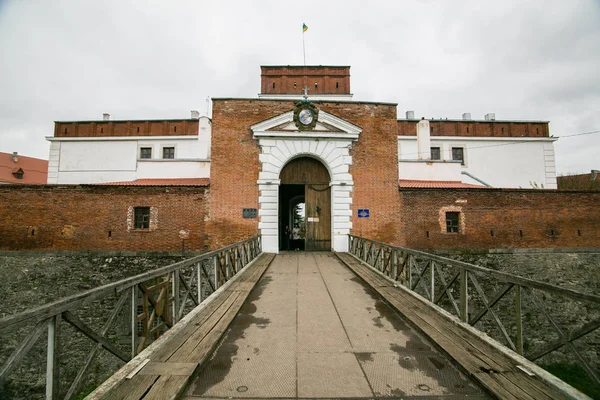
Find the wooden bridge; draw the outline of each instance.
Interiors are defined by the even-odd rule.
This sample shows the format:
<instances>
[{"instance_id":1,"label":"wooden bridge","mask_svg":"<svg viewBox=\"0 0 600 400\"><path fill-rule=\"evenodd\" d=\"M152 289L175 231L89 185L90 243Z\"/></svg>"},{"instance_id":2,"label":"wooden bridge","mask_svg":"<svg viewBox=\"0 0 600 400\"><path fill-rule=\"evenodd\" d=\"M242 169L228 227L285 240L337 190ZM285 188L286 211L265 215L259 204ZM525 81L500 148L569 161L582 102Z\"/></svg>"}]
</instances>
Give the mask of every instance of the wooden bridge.
<instances>
[{"instance_id":1,"label":"wooden bridge","mask_svg":"<svg viewBox=\"0 0 600 400\"><path fill-rule=\"evenodd\" d=\"M307 252L285 252L279 255L261 253L258 237L243 242L0 320L0 331L5 335L20 328L28 331L3 360L0 378L5 385L16 373L46 331L46 398L74 398L82 389L96 357L103 352L125 364L86 398L100 399L341 398L383 398L428 399L435 398L570 399L587 397L532 362L552 354L569 352L588 374L592 383L598 385L597 360L587 360L579 341L599 332L600 318L595 314L565 332L550 310L560 298L599 311L600 297L582 293L421 252L352 236L349 253ZM62 324L74 329L93 343L86 360L66 385L60 370L65 346L58 346ZM556 331L556 339L528 347L523 315L533 305ZM110 314L101 324L84 318L91 305L98 302L113 304ZM498 342L482 332L496 330Z\"/></svg>"}]
</instances>

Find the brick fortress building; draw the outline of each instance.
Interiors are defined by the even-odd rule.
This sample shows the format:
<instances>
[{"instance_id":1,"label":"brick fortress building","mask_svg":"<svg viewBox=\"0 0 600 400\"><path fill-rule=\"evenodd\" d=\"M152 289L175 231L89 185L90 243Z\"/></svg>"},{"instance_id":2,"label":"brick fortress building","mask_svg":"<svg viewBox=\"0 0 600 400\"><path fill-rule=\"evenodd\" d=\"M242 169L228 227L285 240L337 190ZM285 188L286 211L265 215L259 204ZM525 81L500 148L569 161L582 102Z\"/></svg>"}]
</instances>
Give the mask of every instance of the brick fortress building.
<instances>
[{"instance_id":1,"label":"brick fortress building","mask_svg":"<svg viewBox=\"0 0 600 400\"><path fill-rule=\"evenodd\" d=\"M48 181L52 186L31 189L21 213L33 209L70 216L29 221L21 214L12 215L11 239L0 242L0 248L177 250L184 239L192 250L214 248L257 234L262 236L264 251L277 252L287 248L284 229L301 224L301 247L311 250L347 251L349 233L416 248L597 247L598 212L593 205L599 199L597 194L532 189L532 185L556 189L553 142L546 121L496 120L494 113L474 121L468 112L456 120L425 120L408 111L403 119L397 119L397 104L354 101L350 88L350 66L263 66L259 98L213 98L212 120L193 111L190 119L113 121L108 115L97 121L57 121L51 141ZM70 198L86 201L98 208L99 215L91 224L74 210L49 209L57 196L67 205ZM17 198L22 192L10 191L2 195ZM33 226L44 239L30 235Z\"/></svg>"}]
</instances>

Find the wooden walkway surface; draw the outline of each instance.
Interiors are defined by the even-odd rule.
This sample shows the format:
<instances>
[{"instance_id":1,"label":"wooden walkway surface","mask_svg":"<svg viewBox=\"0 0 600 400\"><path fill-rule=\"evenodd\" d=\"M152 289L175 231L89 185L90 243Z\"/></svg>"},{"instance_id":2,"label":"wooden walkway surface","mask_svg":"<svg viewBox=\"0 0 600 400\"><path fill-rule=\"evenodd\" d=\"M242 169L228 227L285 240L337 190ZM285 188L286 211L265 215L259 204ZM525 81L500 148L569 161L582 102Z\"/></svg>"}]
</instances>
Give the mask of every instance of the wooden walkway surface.
<instances>
[{"instance_id":1,"label":"wooden walkway surface","mask_svg":"<svg viewBox=\"0 0 600 400\"><path fill-rule=\"evenodd\" d=\"M231 322L238 313L250 292L273 260L276 255L264 253L256 261L241 272L231 286L227 287L178 332L149 356L149 360L142 369L129 379L124 378L99 398L110 400L126 399L131 400L143 399L148 400L155 399L160 400L177 398L185 388L190 378L212 352Z\"/></svg>"},{"instance_id":2,"label":"wooden walkway surface","mask_svg":"<svg viewBox=\"0 0 600 400\"><path fill-rule=\"evenodd\" d=\"M433 341L452 358L470 375L497 397L501 399L525 400L564 399L571 398L535 375L531 375L518 368L516 361L502 353L481 338L468 331L456 323L444 317L426 304L424 300L420 300L403 288L395 286L393 282L387 279L349 254L345 253L336 253L340 259L345 264L383 297L386 301Z\"/></svg>"}]
</instances>

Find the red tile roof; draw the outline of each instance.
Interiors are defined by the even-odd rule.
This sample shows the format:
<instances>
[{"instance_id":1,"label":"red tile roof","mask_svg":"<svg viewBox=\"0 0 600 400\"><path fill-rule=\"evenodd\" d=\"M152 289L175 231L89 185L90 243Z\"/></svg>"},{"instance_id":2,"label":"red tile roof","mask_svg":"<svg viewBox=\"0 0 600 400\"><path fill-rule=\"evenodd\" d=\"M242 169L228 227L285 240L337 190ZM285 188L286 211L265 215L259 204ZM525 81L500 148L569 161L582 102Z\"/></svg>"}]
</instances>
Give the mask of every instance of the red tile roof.
<instances>
[{"instance_id":1,"label":"red tile roof","mask_svg":"<svg viewBox=\"0 0 600 400\"><path fill-rule=\"evenodd\" d=\"M467 184L459 181L432 181L410 180L399 180L399 187L402 188L479 188L479 189L487 187L483 186L471 184Z\"/></svg>"},{"instance_id":2,"label":"red tile roof","mask_svg":"<svg viewBox=\"0 0 600 400\"><path fill-rule=\"evenodd\" d=\"M209 186L210 182L210 178L175 178L169 179L166 178L162 179L139 179L134 181L116 182L103 183L102 185L125 186Z\"/></svg>"},{"instance_id":3,"label":"red tile roof","mask_svg":"<svg viewBox=\"0 0 600 400\"><path fill-rule=\"evenodd\" d=\"M36 158L19 155L16 156L17 160L16 163L13 159L13 153L0 153L0 183L17 184L47 184L48 165L48 161ZM14 174L19 173L19 169L23 171L22 179L18 179Z\"/></svg>"}]
</instances>

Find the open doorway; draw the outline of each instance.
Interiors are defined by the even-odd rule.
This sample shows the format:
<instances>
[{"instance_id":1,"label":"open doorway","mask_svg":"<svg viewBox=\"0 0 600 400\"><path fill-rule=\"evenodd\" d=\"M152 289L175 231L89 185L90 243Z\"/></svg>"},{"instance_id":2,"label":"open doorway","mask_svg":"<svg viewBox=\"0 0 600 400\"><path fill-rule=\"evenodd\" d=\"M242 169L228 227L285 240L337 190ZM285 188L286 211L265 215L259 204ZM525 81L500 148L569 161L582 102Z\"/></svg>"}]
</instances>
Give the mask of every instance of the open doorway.
<instances>
[{"instance_id":1,"label":"open doorway","mask_svg":"<svg viewBox=\"0 0 600 400\"><path fill-rule=\"evenodd\" d=\"M280 186L279 195L279 199L280 241L280 250L304 250L305 246L306 231L305 206L304 185L290 184L284 184Z\"/></svg>"},{"instance_id":2,"label":"open doorway","mask_svg":"<svg viewBox=\"0 0 600 400\"><path fill-rule=\"evenodd\" d=\"M329 185L329 174L323 163L311 158L305 157L292 160L283 169L280 175L279 202L279 250L331 250L331 191Z\"/></svg>"}]
</instances>

